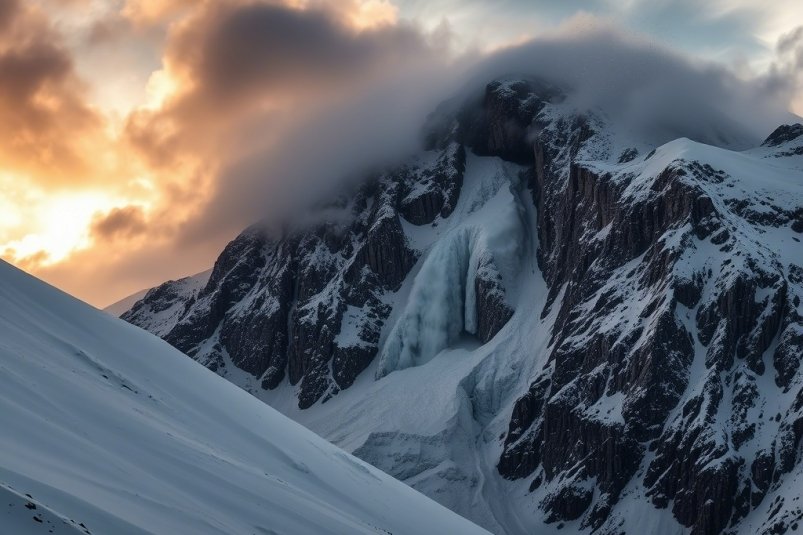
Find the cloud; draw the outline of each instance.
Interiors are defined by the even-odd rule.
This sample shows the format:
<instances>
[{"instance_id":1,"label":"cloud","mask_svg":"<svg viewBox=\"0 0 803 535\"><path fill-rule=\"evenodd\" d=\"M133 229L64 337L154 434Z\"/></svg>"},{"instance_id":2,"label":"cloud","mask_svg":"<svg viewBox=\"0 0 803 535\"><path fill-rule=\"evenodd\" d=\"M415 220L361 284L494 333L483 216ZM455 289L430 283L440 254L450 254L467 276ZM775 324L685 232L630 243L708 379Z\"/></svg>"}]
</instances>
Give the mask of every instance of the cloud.
<instances>
[{"instance_id":1,"label":"cloud","mask_svg":"<svg viewBox=\"0 0 803 535\"><path fill-rule=\"evenodd\" d=\"M776 48L776 59L770 69L773 76L780 85L792 85L796 94L793 103L793 107L798 113L803 114L803 25L798 27L780 36Z\"/></svg>"},{"instance_id":2,"label":"cloud","mask_svg":"<svg viewBox=\"0 0 803 535\"><path fill-rule=\"evenodd\" d=\"M442 98L448 70L448 43L405 23L388 24L383 14L377 24L357 27L344 12L317 6L301 9L282 5L226 2L208 5L183 22L171 35L164 57L165 71L177 87L160 108L139 110L128 117L127 138L156 169L193 168L197 180L207 182L212 194L202 211L202 216L182 230L183 239L201 239L205 234L242 228L248 217L255 219L267 214L281 220L348 175L414 150L419 128L426 113Z\"/></svg>"},{"instance_id":3,"label":"cloud","mask_svg":"<svg viewBox=\"0 0 803 535\"><path fill-rule=\"evenodd\" d=\"M320 8L299 9L282 5L225 2L207 4L172 31L164 56L165 71L178 89L166 105L156 110L141 110L130 117L128 130L130 141L156 164L171 164L184 152L210 146L217 147L243 128L249 128L256 123L277 123L280 115L291 111L296 117L305 115L304 108L320 107L316 101L330 101L384 77L393 69L405 70L411 66L431 62L427 57L440 55L416 28L406 25L385 25L360 29L348 26L342 13Z\"/></svg>"},{"instance_id":4,"label":"cloud","mask_svg":"<svg viewBox=\"0 0 803 535\"><path fill-rule=\"evenodd\" d=\"M203 32L197 61L190 65L198 88L217 103L248 95L249 89L254 88L259 92L292 91L311 93L321 84L329 84L328 91L365 79L386 66L408 61L413 56L430 52L417 31L407 26L386 26L376 30L356 31L340 23L325 11L290 9L282 6L250 5L228 12L210 13L215 22L212 26L202 24L194 30ZM193 51L198 44L196 35L185 35L170 52L177 57L196 57Z\"/></svg>"},{"instance_id":5,"label":"cloud","mask_svg":"<svg viewBox=\"0 0 803 535\"><path fill-rule=\"evenodd\" d=\"M120 12L122 16L133 24L138 27L144 27L164 24L181 13L200 3L198 0L126 0Z\"/></svg>"},{"instance_id":6,"label":"cloud","mask_svg":"<svg viewBox=\"0 0 803 535\"><path fill-rule=\"evenodd\" d=\"M96 216L92 222L91 231L92 235L104 240L113 240L119 237L124 238L128 238L139 235L146 231L148 226L144 212L142 208L138 206L124 206L126 207L114 208L107 213Z\"/></svg>"},{"instance_id":7,"label":"cloud","mask_svg":"<svg viewBox=\"0 0 803 535\"><path fill-rule=\"evenodd\" d=\"M691 58L659 45L644 37L625 32L608 21L587 15L579 15L557 29L521 45L501 50L479 61L472 73L473 85L499 75L522 74L535 75L569 88L574 94L573 101L582 107L603 109L618 121L649 141L662 143L678 137L686 137L714 144L742 148L757 143L775 127L790 118L788 107L796 86L790 78L773 72L741 78L723 65Z\"/></svg>"},{"instance_id":8,"label":"cloud","mask_svg":"<svg viewBox=\"0 0 803 535\"><path fill-rule=\"evenodd\" d=\"M776 48L781 62L786 64L791 69L803 69L803 25L798 27L780 37ZM798 76L801 73L797 72Z\"/></svg>"},{"instance_id":9,"label":"cloud","mask_svg":"<svg viewBox=\"0 0 803 535\"><path fill-rule=\"evenodd\" d=\"M218 114L232 101L248 109L247 118L225 134L241 151L232 148L211 179L212 194L199 218L182 227L180 240L201 240L211 233L262 218L278 220L309 218L306 210L318 200L330 198L346 184L365 176L367 171L416 150L423 117L453 91L479 92L491 78L510 75L537 76L570 88L579 107L601 108L655 144L683 136L740 149L757 143L789 115L787 109L793 89L785 76L762 75L743 80L722 65L694 60L627 33L603 19L582 15L542 37L492 53L450 58L447 50L429 48L431 61L413 62L398 50L427 49L431 36L407 29L379 30L364 35L342 27L326 13L252 7L201 25L204 40L182 42L181 51L196 50L189 79L204 81L183 100L174 102L172 132L184 132L183 124L199 126L198 114L190 113L186 118L176 114L194 98L200 98ZM281 99L290 88L294 98L286 108L259 112L259 103L266 94ZM170 156L181 153L159 137L159 127L140 131L145 139L158 139L155 151L170 147ZM300 29L314 30L317 38L298 44ZM275 23L293 30L286 35L270 31ZM163 109L153 117L164 120ZM202 52L215 49L212 58ZM218 46L230 40L231 48Z\"/></svg>"},{"instance_id":10,"label":"cloud","mask_svg":"<svg viewBox=\"0 0 803 535\"><path fill-rule=\"evenodd\" d=\"M0 136L0 165L22 170L31 175L42 177L51 183L66 183L76 181L87 174L87 140L98 134L102 121L84 99L84 88L75 72L72 57L44 14L34 8L12 1L0 10L0 25L6 27L0 34L0 123L4 124Z\"/></svg>"},{"instance_id":11,"label":"cloud","mask_svg":"<svg viewBox=\"0 0 803 535\"><path fill-rule=\"evenodd\" d=\"M441 101L463 90L466 98L497 76L532 74L575 89L578 106L601 107L658 143L680 135L722 143L751 144L787 118L785 111L797 84L792 67L799 56L799 39L793 31L778 46L778 58L768 72L737 74L719 64L694 60L625 31L604 18L582 15L536 38L493 52L455 52L449 23L429 31L400 17L404 12L385 0L295 0L291 2L248 0L128 0L100 18L83 22L79 48L70 50L42 12L16 1L0 4L0 23L16 33L0 32L0 66L5 58L19 73L16 80L0 79L0 92L10 97L0 100L0 119L13 116L31 135L16 129L20 145L8 150L9 129L0 134L0 166L35 165L36 180L49 189L78 184L108 193L108 203L86 211L88 243L62 262L45 264L46 256L32 254L25 265L38 275L100 305L147 286L208 268L226 241L259 218L279 222L316 220L316 202L330 199L370 174L418 149L423 118ZM88 90L77 74L76 54L100 54L111 66L121 49L134 61L155 49L158 63L145 65L142 85L150 72L149 99L117 122L92 107ZM742 16L716 19L726 27L745 23ZM114 94L102 76L92 80ZM110 135L119 125L122 138Z\"/></svg>"},{"instance_id":12,"label":"cloud","mask_svg":"<svg viewBox=\"0 0 803 535\"><path fill-rule=\"evenodd\" d=\"M19 0L8 0L0 3L0 30L5 30L10 24L15 17L20 7Z\"/></svg>"}]
</instances>

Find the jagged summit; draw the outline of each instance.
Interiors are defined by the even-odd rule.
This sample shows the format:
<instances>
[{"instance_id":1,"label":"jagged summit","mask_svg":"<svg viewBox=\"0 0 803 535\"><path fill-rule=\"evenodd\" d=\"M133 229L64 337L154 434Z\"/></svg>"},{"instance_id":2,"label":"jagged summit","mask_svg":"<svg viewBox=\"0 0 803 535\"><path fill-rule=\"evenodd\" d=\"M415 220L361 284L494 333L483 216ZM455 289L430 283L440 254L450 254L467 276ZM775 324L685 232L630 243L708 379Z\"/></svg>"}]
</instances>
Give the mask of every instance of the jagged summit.
<instances>
[{"instance_id":1,"label":"jagged summit","mask_svg":"<svg viewBox=\"0 0 803 535\"><path fill-rule=\"evenodd\" d=\"M507 78L490 82L480 92L445 102L427 121L426 149L403 165L368 180L351 202L353 219L346 230L321 224L273 242L248 231L227 246L203 290L174 298L173 308L184 312L155 325L147 298L122 317L162 334L173 345L329 439L497 533L553 532L662 533L776 532L792 525L802 515L789 490L803 485L797 460L803 425L803 377L799 372L803 343L803 154L796 152L797 126L780 127L761 147L734 152L722 125L710 125L718 146L688 139L643 138L602 110L582 109L566 91L536 80Z\"/></svg>"}]
</instances>

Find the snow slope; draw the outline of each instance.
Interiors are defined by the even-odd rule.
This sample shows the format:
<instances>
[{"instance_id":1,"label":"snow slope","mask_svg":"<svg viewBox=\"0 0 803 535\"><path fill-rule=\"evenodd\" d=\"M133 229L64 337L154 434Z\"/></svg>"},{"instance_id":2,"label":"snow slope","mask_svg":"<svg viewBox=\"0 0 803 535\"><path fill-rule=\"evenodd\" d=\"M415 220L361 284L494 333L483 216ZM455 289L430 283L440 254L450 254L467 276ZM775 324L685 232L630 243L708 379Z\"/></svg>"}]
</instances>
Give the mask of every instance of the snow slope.
<instances>
[{"instance_id":1,"label":"snow slope","mask_svg":"<svg viewBox=\"0 0 803 535\"><path fill-rule=\"evenodd\" d=\"M480 533L484 531L380 471L336 448L144 331L90 307L0 261L0 532L21 535L29 533L172 534L229 533L233 534L304 533Z\"/></svg>"},{"instance_id":2,"label":"snow slope","mask_svg":"<svg viewBox=\"0 0 803 535\"><path fill-rule=\"evenodd\" d=\"M133 305L145 297L149 289L145 289L134 293L107 306L102 310L116 317L118 317L132 308Z\"/></svg>"}]
</instances>

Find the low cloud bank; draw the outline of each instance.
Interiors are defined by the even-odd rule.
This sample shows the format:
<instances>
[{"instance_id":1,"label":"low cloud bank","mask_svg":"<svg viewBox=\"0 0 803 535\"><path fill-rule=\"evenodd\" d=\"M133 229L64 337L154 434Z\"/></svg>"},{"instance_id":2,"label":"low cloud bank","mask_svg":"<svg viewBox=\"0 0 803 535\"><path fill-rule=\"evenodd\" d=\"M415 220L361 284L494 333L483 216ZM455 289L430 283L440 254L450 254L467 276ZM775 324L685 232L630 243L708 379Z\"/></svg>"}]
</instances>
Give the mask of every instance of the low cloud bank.
<instances>
[{"instance_id":1,"label":"low cloud bank","mask_svg":"<svg viewBox=\"0 0 803 535\"><path fill-rule=\"evenodd\" d=\"M767 73L744 77L723 65L696 61L587 16L578 17L549 35L489 54L469 53L455 58L441 42L412 28L372 31L359 46L350 40L344 51L331 51L340 45L337 31L322 31L323 38L281 52L289 57L306 58L307 66L278 61L267 71L281 78L279 65L287 66L289 83L301 96L286 112L248 123L248 136L271 141L225 163L215 181L216 193L203 217L188 231L187 239L200 239L209 229L244 213L284 221L307 213L309 206L332 197L345 183L359 178L364 170L388 164L417 149L425 116L441 101L456 94L466 97L481 90L488 81L501 76L534 76L567 87L578 107L600 108L626 127L656 144L682 136L739 150L757 144L780 123L796 119L787 109L798 87L791 64L780 59ZM262 57L255 64L236 67L253 79L267 60ZM793 34L780 46L787 56L797 41ZM316 75L320 61L331 67ZM316 26L327 19L315 19ZM315 52L319 47L324 59Z\"/></svg>"}]
</instances>

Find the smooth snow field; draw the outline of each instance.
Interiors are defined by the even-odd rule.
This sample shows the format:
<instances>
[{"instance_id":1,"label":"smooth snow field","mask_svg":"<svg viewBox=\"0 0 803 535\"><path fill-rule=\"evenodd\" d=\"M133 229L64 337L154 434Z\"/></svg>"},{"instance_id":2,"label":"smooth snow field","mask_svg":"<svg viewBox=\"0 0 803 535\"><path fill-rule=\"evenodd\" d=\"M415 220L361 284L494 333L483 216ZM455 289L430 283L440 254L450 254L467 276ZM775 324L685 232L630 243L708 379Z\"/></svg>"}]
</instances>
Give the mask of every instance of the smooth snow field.
<instances>
[{"instance_id":1,"label":"smooth snow field","mask_svg":"<svg viewBox=\"0 0 803 535\"><path fill-rule=\"evenodd\" d=\"M126 534L282 534L355 533L406 534L477 534L486 532L382 472L344 452L285 417L231 383L209 371L154 336L87 305L0 261L0 534L59 533Z\"/></svg>"}]
</instances>

